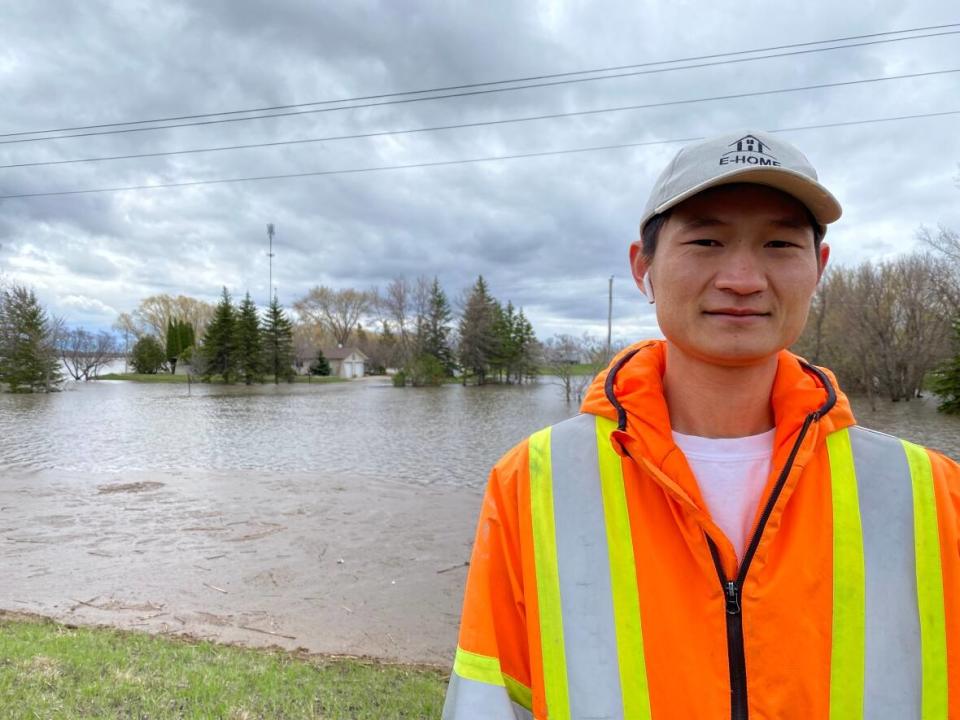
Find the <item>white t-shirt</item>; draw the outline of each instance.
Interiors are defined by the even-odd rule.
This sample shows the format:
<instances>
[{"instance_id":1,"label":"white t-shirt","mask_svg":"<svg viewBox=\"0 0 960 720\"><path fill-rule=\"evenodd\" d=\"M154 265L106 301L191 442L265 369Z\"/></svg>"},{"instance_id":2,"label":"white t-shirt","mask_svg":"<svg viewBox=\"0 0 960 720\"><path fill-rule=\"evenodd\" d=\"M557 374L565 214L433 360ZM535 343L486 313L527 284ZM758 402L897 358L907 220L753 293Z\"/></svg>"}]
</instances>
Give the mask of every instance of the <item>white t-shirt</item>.
<instances>
[{"instance_id":1,"label":"white t-shirt","mask_svg":"<svg viewBox=\"0 0 960 720\"><path fill-rule=\"evenodd\" d=\"M686 457L697 480L702 495L712 518L731 542L737 553L738 560L742 560L753 529L754 517L771 469L775 429L761 434L739 438L706 438L673 432L674 440Z\"/></svg>"}]
</instances>

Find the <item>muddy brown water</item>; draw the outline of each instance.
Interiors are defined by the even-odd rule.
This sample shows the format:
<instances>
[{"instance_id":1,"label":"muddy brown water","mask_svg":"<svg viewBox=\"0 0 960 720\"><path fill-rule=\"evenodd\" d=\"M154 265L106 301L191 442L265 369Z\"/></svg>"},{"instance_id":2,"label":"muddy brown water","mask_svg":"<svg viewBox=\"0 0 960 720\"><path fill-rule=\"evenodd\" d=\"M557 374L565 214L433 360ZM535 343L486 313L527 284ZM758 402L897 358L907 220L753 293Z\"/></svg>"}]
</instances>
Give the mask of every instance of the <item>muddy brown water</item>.
<instances>
[{"instance_id":1,"label":"muddy brown water","mask_svg":"<svg viewBox=\"0 0 960 720\"><path fill-rule=\"evenodd\" d=\"M475 519L487 470L500 454L533 430L571 415L575 411L548 382L521 388L396 389L377 379L334 385L234 388L118 383L88 383L51 396L0 396L0 609L38 613L63 620L322 652L448 664L452 656ZM931 398L909 403L880 403L876 412L855 400L859 422L960 456L960 419L939 415Z\"/></svg>"}]
</instances>

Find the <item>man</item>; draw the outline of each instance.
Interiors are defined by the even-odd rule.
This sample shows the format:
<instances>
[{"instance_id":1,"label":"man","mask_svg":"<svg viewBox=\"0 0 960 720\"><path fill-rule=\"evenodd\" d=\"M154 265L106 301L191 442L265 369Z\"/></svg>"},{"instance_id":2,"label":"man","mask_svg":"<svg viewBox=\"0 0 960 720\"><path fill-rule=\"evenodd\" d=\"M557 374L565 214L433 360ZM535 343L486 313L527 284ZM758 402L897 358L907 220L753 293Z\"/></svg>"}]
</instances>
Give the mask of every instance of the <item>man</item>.
<instances>
[{"instance_id":1,"label":"man","mask_svg":"<svg viewBox=\"0 0 960 720\"><path fill-rule=\"evenodd\" d=\"M621 353L594 383L577 417L536 433L508 453L493 469L484 499L468 579L457 653L444 718L632 719L960 718L960 467L937 453L858 427L833 375L785 351L802 332L813 292L830 255L822 234L842 211L801 152L781 139L755 131L716 138L682 149L658 179L641 222L641 238L629 248L633 277L655 307L665 341L642 342Z\"/></svg>"}]
</instances>

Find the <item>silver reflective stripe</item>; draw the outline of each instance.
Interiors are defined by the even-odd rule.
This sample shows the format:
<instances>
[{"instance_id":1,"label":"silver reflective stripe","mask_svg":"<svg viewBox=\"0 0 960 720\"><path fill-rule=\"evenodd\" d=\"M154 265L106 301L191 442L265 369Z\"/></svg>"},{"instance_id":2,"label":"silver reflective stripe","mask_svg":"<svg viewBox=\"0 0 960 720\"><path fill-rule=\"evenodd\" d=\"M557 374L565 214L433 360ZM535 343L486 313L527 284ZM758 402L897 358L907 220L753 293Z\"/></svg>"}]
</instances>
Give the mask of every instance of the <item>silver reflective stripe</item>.
<instances>
[{"instance_id":1,"label":"silver reflective stripe","mask_svg":"<svg viewBox=\"0 0 960 720\"><path fill-rule=\"evenodd\" d=\"M598 466L595 416L585 414L552 426L550 448L553 477L557 556L567 671L570 717L596 719L623 718L623 711L605 520Z\"/></svg>"},{"instance_id":2,"label":"silver reflective stripe","mask_svg":"<svg viewBox=\"0 0 960 720\"><path fill-rule=\"evenodd\" d=\"M915 556L913 499L910 469L902 443L898 439L858 427L851 427L849 433L857 481L863 539L865 579L865 646L864 717L873 720L904 720L921 717L922 673Z\"/></svg>"},{"instance_id":3,"label":"silver reflective stripe","mask_svg":"<svg viewBox=\"0 0 960 720\"><path fill-rule=\"evenodd\" d=\"M533 720L531 712L510 700L505 687L467 679L453 673L449 683L441 720Z\"/></svg>"}]
</instances>

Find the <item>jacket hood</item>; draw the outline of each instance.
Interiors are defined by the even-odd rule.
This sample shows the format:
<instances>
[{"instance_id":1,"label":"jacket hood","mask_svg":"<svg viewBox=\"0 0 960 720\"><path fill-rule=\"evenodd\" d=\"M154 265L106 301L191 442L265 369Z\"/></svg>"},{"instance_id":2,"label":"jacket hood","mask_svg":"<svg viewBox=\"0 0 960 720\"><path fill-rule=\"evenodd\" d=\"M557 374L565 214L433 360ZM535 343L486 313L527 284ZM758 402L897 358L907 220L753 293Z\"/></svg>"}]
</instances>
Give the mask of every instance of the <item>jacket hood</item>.
<instances>
[{"instance_id":1,"label":"jacket hood","mask_svg":"<svg viewBox=\"0 0 960 720\"><path fill-rule=\"evenodd\" d=\"M666 341L652 340L637 343L620 352L593 381L581 406L581 412L602 416L618 422L622 429L634 439L642 442L653 461L658 464L675 448L672 438L669 414L664 396L662 380L666 361ZM776 446L793 435L810 413L823 409L824 413L819 419L821 430L828 433L851 425L855 422L847 397L838 389L835 377L828 369L812 368L793 353L783 350L778 355L778 366L771 397L777 433ZM611 402L611 395L620 407Z\"/></svg>"}]
</instances>

